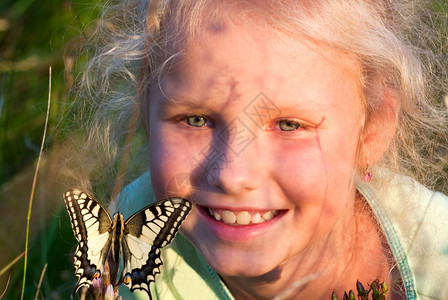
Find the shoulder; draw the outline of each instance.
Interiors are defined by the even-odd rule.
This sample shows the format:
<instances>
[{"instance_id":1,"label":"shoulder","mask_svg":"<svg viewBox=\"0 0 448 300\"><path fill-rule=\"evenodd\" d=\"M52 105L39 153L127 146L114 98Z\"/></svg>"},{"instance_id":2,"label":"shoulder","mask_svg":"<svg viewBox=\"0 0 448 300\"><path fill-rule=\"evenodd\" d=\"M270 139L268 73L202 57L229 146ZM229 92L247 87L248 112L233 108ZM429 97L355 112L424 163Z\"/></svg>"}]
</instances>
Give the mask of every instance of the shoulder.
<instances>
[{"instance_id":1,"label":"shoulder","mask_svg":"<svg viewBox=\"0 0 448 300\"><path fill-rule=\"evenodd\" d=\"M217 274L207 265L202 257L188 240L182 234L178 234L171 245L162 250L162 258L163 264L161 268L161 273L156 276L155 283L150 285L152 298L154 299L175 300L179 299L192 300L228 300L233 299L231 295ZM132 294L127 287L120 287L120 294L123 299L148 299L146 292L137 291Z\"/></svg>"},{"instance_id":2,"label":"shoulder","mask_svg":"<svg viewBox=\"0 0 448 300\"><path fill-rule=\"evenodd\" d=\"M164 264L161 276L155 286L155 291L160 299L232 299L227 289L215 271L208 266L203 258L193 245L180 233L168 248L164 252L163 258Z\"/></svg>"},{"instance_id":3,"label":"shoulder","mask_svg":"<svg viewBox=\"0 0 448 300\"><path fill-rule=\"evenodd\" d=\"M408 177L395 175L391 181L380 191L366 185L358 187L371 205L394 253L395 258L399 266L404 281L414 281L416 292L423 299L432 299L424 296L447 299L448 293L448 197L438 192L432 191Z\"/></svg>"}]
</instances>

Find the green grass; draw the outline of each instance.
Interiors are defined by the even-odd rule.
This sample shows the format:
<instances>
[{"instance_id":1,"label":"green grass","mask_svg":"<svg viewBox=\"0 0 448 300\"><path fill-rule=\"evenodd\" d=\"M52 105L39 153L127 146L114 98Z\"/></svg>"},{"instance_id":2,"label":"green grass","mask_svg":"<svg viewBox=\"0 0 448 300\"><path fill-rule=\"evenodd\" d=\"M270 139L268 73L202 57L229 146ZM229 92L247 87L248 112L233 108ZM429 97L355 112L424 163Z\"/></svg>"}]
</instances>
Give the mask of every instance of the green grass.
<instances>
[{"instance_id":1,"label":"green grass","mask_svg":"<svg viewBox=\"0 0 448 300\"><path fill-rule=\"evenodd\" d=\"M59 133L64 107L76 70L70 68L68 62L75 57L76 49L88 31L95 25L95 21L100 12L98 6L99 1L85 1L51 0L47 1L27 0L0 0L0 200L0 254L0 296L5 289L4 299L20 299L22 290L24 271L24 256L15 261L25 250L25 242L29 241L28 262L23 299L34 299L39 289L39 299L67 299L71 293L75 282L70 255L73 253L75 242L61 195L65 187L58 175L59 162L64 158L64 142ZM48 94L48 72L50 65L52 69L51 109L49 113L49 125L44 154L37 178L35 193L32 195L33 179L39 153L44 128ZM34 198L29 215L27 210L30 198ZM26 229L28 216L30 221L29 233ZM46 263L48 266L43 274Z\"/></svg>"}]
</instances>

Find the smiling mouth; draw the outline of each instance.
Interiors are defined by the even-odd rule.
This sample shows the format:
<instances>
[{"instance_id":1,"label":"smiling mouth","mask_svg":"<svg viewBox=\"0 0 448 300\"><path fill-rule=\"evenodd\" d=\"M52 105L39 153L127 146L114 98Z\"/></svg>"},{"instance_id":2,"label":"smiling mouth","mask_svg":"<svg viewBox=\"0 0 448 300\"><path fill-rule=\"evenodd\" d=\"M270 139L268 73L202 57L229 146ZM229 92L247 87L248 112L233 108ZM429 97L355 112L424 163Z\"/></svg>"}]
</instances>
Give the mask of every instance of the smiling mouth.
<instances>
[{"instance_id":1,"label":"smiling mouth","mask_svg":"<svg viewBox=\"0 0 448 300\"><path fill-rule=\"evenodd\" d=\"M284 211L282 210L256 211L240 211L236 212L228 210L207 208L208 214L215 220L229 225L236 226L240 226L254 224L259 224L267 222L273 219L279 215Z\"/></svg>"}]
</instances>

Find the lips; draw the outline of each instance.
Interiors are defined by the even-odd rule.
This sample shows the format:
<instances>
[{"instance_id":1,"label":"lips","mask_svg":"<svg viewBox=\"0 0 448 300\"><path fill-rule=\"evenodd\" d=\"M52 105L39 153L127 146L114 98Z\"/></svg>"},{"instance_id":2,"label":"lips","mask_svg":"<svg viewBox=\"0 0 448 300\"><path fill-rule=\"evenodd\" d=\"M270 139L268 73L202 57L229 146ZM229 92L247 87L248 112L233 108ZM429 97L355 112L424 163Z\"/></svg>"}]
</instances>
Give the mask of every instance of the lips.
<instances>
[{"instance_id":1,"label":"lips","mask_svg":"<svg viewBox=\"0 0 448 300\"><path fill-rule=\"evenodd\" d=\"M233 210L221 208L213 208L199 205L197 206L200 218L198 220L205 230L209 231L215 237L220 241L233 242L250 242L259 237L264 236L270 232L278 230L282 227L278 225L280 221L286 214L289 210L276 210L236 209Z\"/></svg>"},{"instance_id":2,"label":"lips","mask_svg":"<svg viewBox=\"0 0 448 300\"><path fill-rule=\"evenodd\" d=\"M212 217L217 221L219 221L229 225L238 226L248 225L253 224L259 224L264 223L271 220L275 217L280 214L280 210L258 211L233 211L222 209L216 209L208 208L208 214Z\"/></svg>"}]
</instances>

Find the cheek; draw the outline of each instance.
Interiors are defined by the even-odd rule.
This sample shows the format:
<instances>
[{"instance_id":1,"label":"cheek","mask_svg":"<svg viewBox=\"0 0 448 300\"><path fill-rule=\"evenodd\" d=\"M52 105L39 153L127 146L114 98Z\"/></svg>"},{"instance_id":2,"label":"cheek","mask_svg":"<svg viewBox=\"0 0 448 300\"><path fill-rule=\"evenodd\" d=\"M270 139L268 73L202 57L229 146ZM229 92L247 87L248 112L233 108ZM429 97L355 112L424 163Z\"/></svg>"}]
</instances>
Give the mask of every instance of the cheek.
<instances>
[{"instance_id":1,"label":"cheek","mask_svg":"<svg viewBox=\"0 0 448 300\"><path fill-rule=\"evenodd\" d=\"M191 144L191 139L185 136L177 135L173 132L167 132L162 128L158 128L152 125L151 130L149 145L150 143L150 169L153 188L155 194L158 199L177 196L191 199L191 195L197 193L197 189L192 185L191 175L195 169L197 164L197 154L199 150L195 149L201 145L196 146Z\"/></svg>"},{"instance_id":2,"label":"cheek","mask_svg":"<svg viewBox=\"0 0 448 300\"><path fill-rule=\"evenodd\" d=\"M163 133L152 126L149 144L150 160L150 170L153 188L155 194L158 199L175 196L181 196L183 191L181 186L172 186L177 181L182 182L186 181L180 179L186 172L186 167L182 165L182 161L188 161L187 158L182 157L186 153L176 150L180 148L173 145L169 139L163 138Z\"/></svg>"},{"instance_id":3,"label":"cheek","mask_svg":"<svg viewBox=\"0 0 448 300\"><path fill-rule=\"evenodd\" d=\"M292 151L288 151L276 152L283 154L276 158L277 170L282 170L277 177L277 181L285 194L285 196L293 202L303 210L307 209L320 210L319 213L332 215L338 212L350 197L353 189L353 181L357 142L353 137L346 140L333 139L328 136L320 136L316 134L314 137L300 143L299 147L291 147Z\"/></svg>"}]
</instances>

